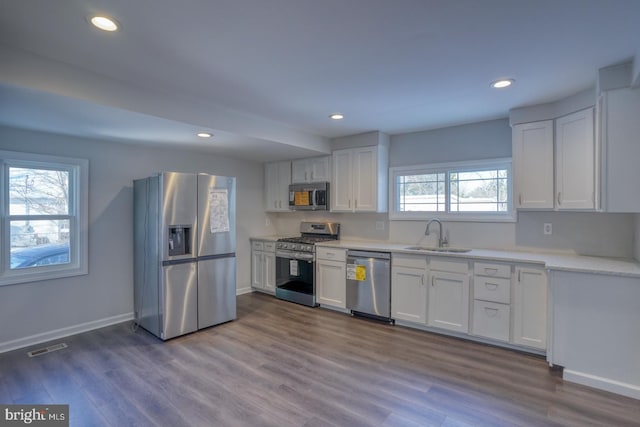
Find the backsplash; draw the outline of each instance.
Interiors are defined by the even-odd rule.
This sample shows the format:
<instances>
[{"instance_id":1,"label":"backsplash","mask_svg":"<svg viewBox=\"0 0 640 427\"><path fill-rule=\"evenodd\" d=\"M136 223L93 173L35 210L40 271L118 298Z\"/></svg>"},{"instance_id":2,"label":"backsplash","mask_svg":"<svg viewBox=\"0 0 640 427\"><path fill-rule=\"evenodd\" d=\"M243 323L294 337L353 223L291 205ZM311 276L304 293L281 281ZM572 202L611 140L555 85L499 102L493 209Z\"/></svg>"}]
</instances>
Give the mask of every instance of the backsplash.
<instances>
[{"instance_id":1,"label":"backsplash","mask_svg":"<svg viewBox=\"0 0 640 427\"><path fill-rule=\"evenodd\" d=\"M637 224L640 224L640 214L621 214L562 212L520 212L516 223L443 222L444 232L452 246L479 248L564 252L585 255L631 258L640 254L637 233ZM301 221L333 221L341 223L341 238L352 240L379 240L410 244L437 245L437 235L423 236L429 216L423 221L389 221L387 214L341 214L326 212L309 213L295 212L289 213L267 214L273 228L265 234L294 235L299 234L299 225ZM553 235L544 235L543 230L544 223L552 223Z\"/></svg>"}]
</instances>

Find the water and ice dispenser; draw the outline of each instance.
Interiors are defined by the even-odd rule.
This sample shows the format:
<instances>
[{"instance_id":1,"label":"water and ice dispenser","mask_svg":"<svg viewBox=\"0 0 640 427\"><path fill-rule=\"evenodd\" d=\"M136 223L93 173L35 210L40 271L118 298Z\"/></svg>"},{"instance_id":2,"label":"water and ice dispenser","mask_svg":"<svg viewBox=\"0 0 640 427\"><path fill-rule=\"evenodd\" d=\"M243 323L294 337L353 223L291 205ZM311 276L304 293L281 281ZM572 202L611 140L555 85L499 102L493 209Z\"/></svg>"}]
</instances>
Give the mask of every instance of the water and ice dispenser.
<instances>
[{"instance_id":1,"label":"water and ice dispenser","mask_svg":"<svg viewBox=\"0 0 640 427\"><path fill-rule=\"evenodd\" d=\"M192 254L192 247L191 243L192 231L192 226L178 225L169 226L168 239L168 256L179 256Z\"/></svg>"}]
</instances>

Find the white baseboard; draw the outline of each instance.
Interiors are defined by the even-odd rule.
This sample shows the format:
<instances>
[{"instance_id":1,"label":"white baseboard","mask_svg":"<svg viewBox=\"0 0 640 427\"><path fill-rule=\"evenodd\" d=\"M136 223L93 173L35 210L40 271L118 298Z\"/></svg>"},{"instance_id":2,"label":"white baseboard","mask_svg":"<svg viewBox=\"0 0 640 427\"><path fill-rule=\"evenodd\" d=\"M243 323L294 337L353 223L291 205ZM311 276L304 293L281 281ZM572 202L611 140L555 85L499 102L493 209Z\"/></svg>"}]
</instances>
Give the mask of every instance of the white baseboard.
<instances>
[{"instance_id":1,"label":"white baseboard","mask_svg":"<svg viewBox=\"0 0 640 427\"><path fill-rule=\"evenodd\" d=\"M240 295L251 293L253 292L253 289L250 287L244 287L242 288L237 288L236 293L237 296Z\"/></svg>"},{"instance_id":2,"label":"white baseboard","mask_svg":"<svg viewBox=\"0 0 640 427\"><path fill-rule=\"evenodd\" d=\"M81 324L42 333L18 339L0 343L0 353L6 352L61 338L120 323L134 319L134 312L119 315L88 322Z\"/></svg>"},{"instance_id":3,"label":"white baseboard","mask_svg":"<svg viewBox=\"0 0 640 427\"><path fill-rule=\"evenodd\" d=\"M632 384L617 381L602 377L580 372L564 369L563 372L563 379L567 381L576 383L607 391L618 394L637 399L640 399L640 386Z\"/></svg>"}]
</instances>

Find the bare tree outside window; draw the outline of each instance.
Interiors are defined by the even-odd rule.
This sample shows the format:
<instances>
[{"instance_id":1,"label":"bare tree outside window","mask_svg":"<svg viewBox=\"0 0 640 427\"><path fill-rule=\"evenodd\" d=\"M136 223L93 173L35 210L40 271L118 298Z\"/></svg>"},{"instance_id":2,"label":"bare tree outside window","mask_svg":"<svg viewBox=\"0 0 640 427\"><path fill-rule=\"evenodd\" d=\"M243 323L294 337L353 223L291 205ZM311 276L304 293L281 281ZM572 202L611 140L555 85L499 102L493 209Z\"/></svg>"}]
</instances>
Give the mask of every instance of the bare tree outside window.
<instances>
[{"instance_id":1,"label":"bare tree outside window","mask_svg":"<svg viewBox=\"0 0 640 427\"><path fill-rule=\"evenodd\" d=\"M70 217L69 190L70 174L69 170L41 169L35 168L9 167L9 202L11 249L11 268L19 268L69 262L69 243ZM41 254L44 259L37 259ZM32 248L28 250L23 248Z\"/></svg>"}]
</instances>

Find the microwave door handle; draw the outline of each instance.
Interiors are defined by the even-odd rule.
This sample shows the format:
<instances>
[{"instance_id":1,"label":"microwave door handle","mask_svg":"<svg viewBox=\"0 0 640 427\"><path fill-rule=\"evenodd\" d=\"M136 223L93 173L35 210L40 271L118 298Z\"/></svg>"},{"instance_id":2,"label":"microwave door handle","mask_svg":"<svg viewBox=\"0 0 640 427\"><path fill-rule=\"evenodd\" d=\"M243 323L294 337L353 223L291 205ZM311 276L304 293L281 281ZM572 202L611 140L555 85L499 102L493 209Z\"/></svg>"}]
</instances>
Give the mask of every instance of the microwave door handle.
<instances>
[{"instance_id":1,"label":"microwave door handle","mask_svg":"<svg viewBox=\"0 0 640 427\"><path fill-rule=\"evenodd\" d=\"M314 211L316 209L317 205L316 203L317 189L313 189L312 195L313 207Z\"/></svg>"}]
</instances>

